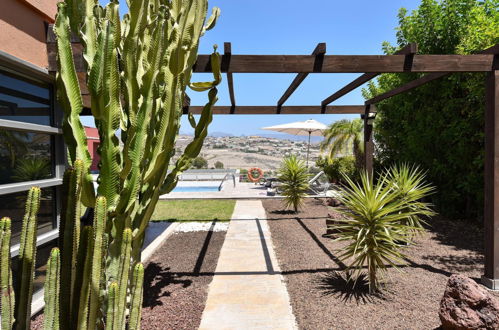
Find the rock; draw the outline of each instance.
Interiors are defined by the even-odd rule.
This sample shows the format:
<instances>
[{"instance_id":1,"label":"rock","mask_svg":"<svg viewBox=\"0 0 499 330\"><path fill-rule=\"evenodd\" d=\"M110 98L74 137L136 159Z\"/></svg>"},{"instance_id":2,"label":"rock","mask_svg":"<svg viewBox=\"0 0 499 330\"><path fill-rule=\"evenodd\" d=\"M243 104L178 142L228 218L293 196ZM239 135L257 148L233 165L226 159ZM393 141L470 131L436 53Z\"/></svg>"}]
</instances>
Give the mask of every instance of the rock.
<instances>
[{"instance_id":1,"label":"rock","mask_svg":"<svg viewBox=\"0 0 499 330\"><path fill-rule=\"evenodd\" d=\"M326 201L326 205L328 206L337 207L343 204L338 200L334 198L327 198Z\"/></svg>"},{"instance_id":2,"label":"rock","mask_svg":"<svg viewBox=\"0 0 499 330\"><path fill-rule=\"evenodd\" d=\"M439 315L443 329L457 329L461 330L472 329L499 329L499 301L494 297L484 288L479 285L473 280L465 276L453 274L449 279L442 299L440 305Z\"/></svg>"}]
</instances>

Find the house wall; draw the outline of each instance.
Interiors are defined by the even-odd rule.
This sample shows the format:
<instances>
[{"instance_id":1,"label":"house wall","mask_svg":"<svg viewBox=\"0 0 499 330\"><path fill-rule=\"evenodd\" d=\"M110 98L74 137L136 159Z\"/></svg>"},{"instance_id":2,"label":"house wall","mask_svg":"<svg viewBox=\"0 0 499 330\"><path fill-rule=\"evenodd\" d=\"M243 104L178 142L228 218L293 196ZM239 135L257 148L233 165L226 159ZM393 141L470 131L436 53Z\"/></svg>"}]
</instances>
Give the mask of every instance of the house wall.
<instances>
[{"instance_id":1,"label":"house wall","mask_svg":"<svg viewBox=\"0 0 499 330\"><path fill-rule=\"evenodd\" d=\"M90 170L93 172L98 171L98 164L100 160L100 157L98 153L97 154L97 149L100 143L100 140L98 130L95 128L89 127L85 127L85 132L87 137L87 141L88 149L92 159L92 164Z\"/></svg>"},{"instance_id":2,"label":"house wall","mask_svg":"<svg viewBox=\"0 0 499 330\"><path fill-rule=\"evenodd\" d=\"M8 54L43 68L47 68L48 64L46 45L46 31L48 23L53 23L57 8L57 0L0 0L0 50Z\"/></svg>"}]
</instances>

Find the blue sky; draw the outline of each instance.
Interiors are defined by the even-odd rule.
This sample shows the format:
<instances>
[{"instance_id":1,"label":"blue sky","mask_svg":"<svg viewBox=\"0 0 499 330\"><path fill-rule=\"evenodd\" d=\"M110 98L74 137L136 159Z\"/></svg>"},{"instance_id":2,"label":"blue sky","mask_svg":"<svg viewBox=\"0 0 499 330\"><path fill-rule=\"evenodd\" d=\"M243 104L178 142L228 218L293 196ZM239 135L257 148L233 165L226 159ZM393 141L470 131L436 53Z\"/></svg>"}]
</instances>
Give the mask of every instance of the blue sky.
<instances>
[{"instance_id":1,"label":"blue sky","mask_svg":"<svg viewBox=\"0 0 499 330\"><path fill-rule=\"evenodd\" d=\"M327 54L382 54L381 45L383 41L395 42L398 9L402 7L412 10L418 6L421 0L386 0L382 1L364 0L309 0L305 1L289 0L210 0L210 8L217 5L222 11L216 27L205 34L200 43L200 54L211 53L213 44L217 44L223 53L223 42L232 42L232 54L309 54L319 42L327 42ZM294 74L234 74L234 84L236 105L275 105L294 77ZM357 118L357 115L215 115L210 128L210 132L224 132L236 135L245 135L269 133L258 129L262 127L313 118L327 124L343 118ZM319 105L322 100L358 76L358 74L310 74L284 105ZM358 89L334 102L333 105L363 104L360 87ZM219 88L219 100L217 105L230 105L225 74L224 80ZM188 90L192 105L204 105L208 95ZM210 74L193 74L193 81L210 79ZM183 117L181 132L191 132L187 119Z\"/></svg>"}]
</instances>

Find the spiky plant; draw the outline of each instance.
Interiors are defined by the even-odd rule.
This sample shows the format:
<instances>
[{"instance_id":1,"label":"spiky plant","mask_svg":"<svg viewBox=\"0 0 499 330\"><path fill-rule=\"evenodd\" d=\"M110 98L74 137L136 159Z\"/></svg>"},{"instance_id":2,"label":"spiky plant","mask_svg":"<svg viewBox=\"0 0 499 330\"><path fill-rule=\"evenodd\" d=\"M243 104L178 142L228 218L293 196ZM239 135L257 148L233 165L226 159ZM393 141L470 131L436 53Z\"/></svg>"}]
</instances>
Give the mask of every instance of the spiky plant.
<instances>
[{"instance_id":1,"label":"spiky plant","mask_svg":"<svg viewBox=\"0 0 499 330\"><path fill-rule=\"evenodd\" d=\"M48 159L38 158L33 158L28 158L19 159L16 163L16 166L13 170L12 180L20 181L31 181L43 179L50 177L50 163Z\"/></svg>"},{"instance_id":2,"label":"spiky plant","mask_svg":"<svg viewBox=\"0 0 499 330\"><path fill-rule=\"evenodd\" d=\"M284 197L284 203L286 208L292 207L295 213L299 211L297 210L302 206L309 187L309 173L304 161L298 159L295 155L291 155L284 158L278 173L278 178L281 183L281 193Z\"/></svg>"},{"instance_id":3,"label":"spiky plant","mask_svg":"<svg viewBox=\"0 0 499 330\"><path fill-rule=\"evenodd\" d=\"M414 165L412 166L406 163L398 165L394 165L384 171L380 178L388 185L391 185L394 193L398 194L398 198L405 200L410 200L415 201L409 204L410 210L417 213L405 219L405 223L410 227L417 228L412 231L414 235L421 233L420 229L423 229L427 223L425 217L434 215L432 208L432 204L423 201L424 197L433 194L436 188L425 181L425 172ZM424 213L425 218L421 217Z\"/></svg>"},{"instance_id":4,"label":"spiky plant","mask_svg":"<svg viewBox=\"0 0 499 330\"><path fill-rule=\"evenodd\" d=\"M411 193L402 198L399 191L395 189L392 181L387 178L374 183L372 176L364 172L361 176L360 182L356 183L346 176L347 187L343 189L340 199L345 207L340 211L345 215L345 219L338 219L336 240L348 242L340 250L340 259L349 265L347 270L352 272L357 278L364 273L363 267L367 266L370 293L380 290L380 279L386 272L389 266L396 267L404 262L406 256L400 249L410 241L415 231L420 231L424 228L411 226L407 220L411 218L434 215L429 207L416 207L420 198L425 197L425 191L418 193Z\"/></svg>"}]
</instances>

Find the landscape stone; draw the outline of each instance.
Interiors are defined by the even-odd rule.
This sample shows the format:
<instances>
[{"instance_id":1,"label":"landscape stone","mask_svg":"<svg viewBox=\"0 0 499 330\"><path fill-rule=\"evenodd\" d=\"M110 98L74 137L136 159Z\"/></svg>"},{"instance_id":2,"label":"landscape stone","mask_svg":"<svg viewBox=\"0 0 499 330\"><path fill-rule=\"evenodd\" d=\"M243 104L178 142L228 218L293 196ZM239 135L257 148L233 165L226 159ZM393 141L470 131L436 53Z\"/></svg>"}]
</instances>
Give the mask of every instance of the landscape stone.
<instances>
[{"instance_id":1,"label":"landscape stone","mask_svg":"<svg viewBox=\"0 0 499 330\"><path fill-rule=\"evenodd\" d=\"M442 299L440 305L439 315L443 329L457 329L461 330L474 329L499 329L499 301L494 297L484 288L468 277L454 273L449 279Z\"/></svg>"}]
</instances>

